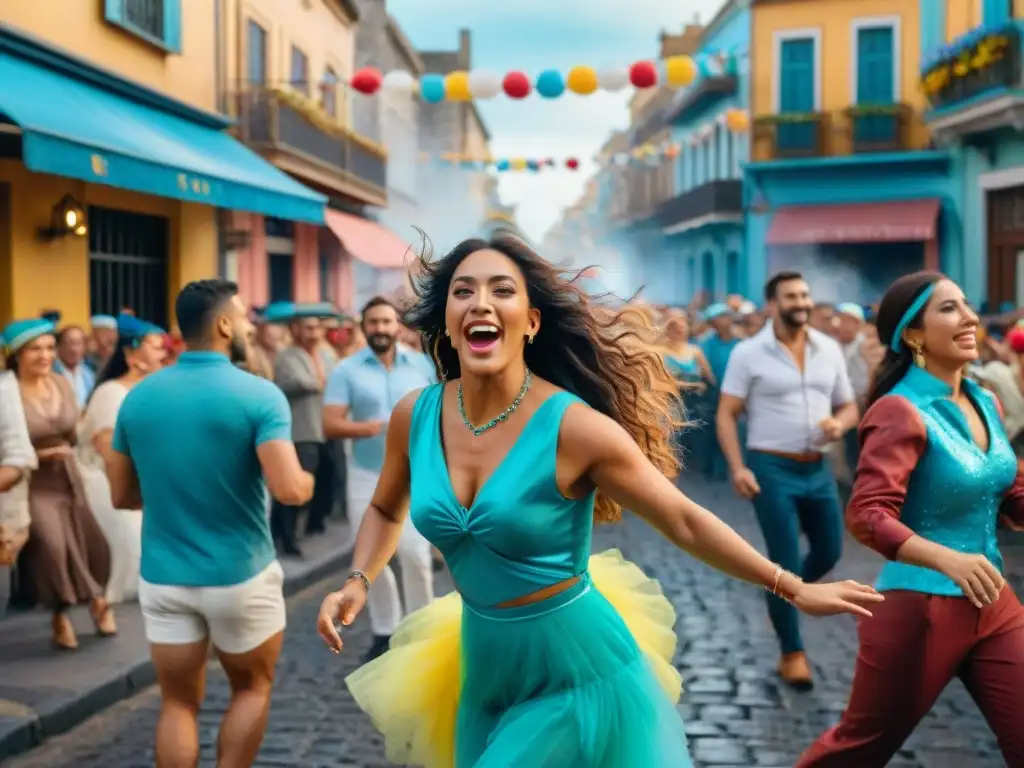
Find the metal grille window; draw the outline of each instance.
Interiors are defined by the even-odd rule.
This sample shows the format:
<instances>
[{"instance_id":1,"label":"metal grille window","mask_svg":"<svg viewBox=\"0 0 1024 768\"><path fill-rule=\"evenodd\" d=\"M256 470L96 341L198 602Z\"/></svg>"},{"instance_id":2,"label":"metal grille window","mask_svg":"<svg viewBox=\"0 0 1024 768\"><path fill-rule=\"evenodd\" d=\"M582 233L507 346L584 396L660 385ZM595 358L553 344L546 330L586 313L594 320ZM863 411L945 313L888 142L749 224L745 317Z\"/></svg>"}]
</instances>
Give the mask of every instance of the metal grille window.
<instances>
[{"instance_id":1,"label":"metal grille window","mask_svg":"<svg viewBox=\"0 0 1024 768\"><path fill-rule=\"evenodd\" d=\"M123 0L123 9L124 21L134 27L160 40L164 39L164 0Z\"/></svg>"},{"instance_id":2,"label":"metal grille window","mask_svg":"<svg viewBox=\"0 0 1024 768\"><path fill-rule=\"evenodd\" d=\"M90 262L89 269L90 309L92 314L116 314L128 308L143 319L167 328L168 310L169 222L166 218L91 206L88 213Z\"/></svg>"}]
</instances>

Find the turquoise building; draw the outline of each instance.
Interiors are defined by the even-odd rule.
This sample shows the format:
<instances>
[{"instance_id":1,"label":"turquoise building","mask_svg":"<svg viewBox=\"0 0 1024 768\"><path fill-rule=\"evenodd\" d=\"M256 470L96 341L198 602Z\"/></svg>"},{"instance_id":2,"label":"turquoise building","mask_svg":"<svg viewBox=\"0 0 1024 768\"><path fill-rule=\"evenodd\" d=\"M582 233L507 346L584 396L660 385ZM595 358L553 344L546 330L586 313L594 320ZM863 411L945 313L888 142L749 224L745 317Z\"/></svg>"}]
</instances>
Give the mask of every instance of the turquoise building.
<instances>
[{"instance_id":1,"label":"turquoise building","mask_svg":"<svg viewBox=\"0 0 1024 768\"><path fill-rule=\"evenodd\" d=\"M962 259L944 264L946 271L961 283L969 297L990 313L1024 306L1024 74L1022 70L1022 3L1016 4L1018 18L1014 18L1013 7L1005 0L983 0L981 25L971 29L950 29L946 0L920 0L930 13L922 16L920 79L931 106L923 116L938 144L948 147L954 158L955 184L953 192L962 208Z\"/></svg>"},{"instance_id":2,"label":"turquoise building","mask_svg":"<svg viewBox=\"0 0 1024 768\"><path fill-rule=\"evenodd\" d=\"M748 159L749 143L747 134L730 132L724 121L729 110L748 108L750 19L746 2L729 1L705 29L696 58L701 71L697 81L677 94L663 116L679 149L674 168L675 195L660 205L655 217L664 245L650 260L650 271L674 274L676 288L688 299L701 291L711 302L734 293L748 295L752 288L744 245L742 198L742 166Z\"/></svg>"},{"instance_id":3,"label":"turquoise building","mask_svg":"<svg viewBox=\"0 0 1024 768\"><path fill-rule=\"evenodd\" d=\"M830 4L828 20L809 22L806 14L794 20L781 5L754 3L751 12L752 38L761 42L752 59L757 86L751 93L751 161L744 168L745 245L749 285L758 287L776 270L797 269L807 276L817 301L874 303L896 277L921 268L942 269L957 277L965 270L964 231L968 227L961 173L963 162L955 151L934 144L924 122L916 65L922 52L918 29L932 23L931 13L946 0L925 0L894 7L890 16L870 16L857 4Z\"/></svg>"}]
</instances>

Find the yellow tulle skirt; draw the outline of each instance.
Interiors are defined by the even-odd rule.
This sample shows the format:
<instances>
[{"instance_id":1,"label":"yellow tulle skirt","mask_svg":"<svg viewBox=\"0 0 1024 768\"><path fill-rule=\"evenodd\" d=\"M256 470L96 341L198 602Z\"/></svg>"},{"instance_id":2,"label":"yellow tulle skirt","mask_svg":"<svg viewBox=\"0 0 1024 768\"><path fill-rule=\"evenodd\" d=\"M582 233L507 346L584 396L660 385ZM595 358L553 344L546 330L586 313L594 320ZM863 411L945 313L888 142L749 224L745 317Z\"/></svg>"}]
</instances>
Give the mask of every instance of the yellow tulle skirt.
<instances>
[{"instance_id":1,"label":"yellow tulle skirt","mask_svg":"<svg viewBox=\"0 0 1024 768\"><path fill-rule=\"evenodd\" d=\"M391 640L389 652L356 670L346 680L349 690L385 738L387 758L397 764L444 768L669 768L691 768L683 724L675 708L682 690L681 676L671 663L676 648L675 611L657 584L615 550L591 556L588 573L574 587L541 602L510 609L481 609L464 605L456 592L407 617Z\"/></svg>"}]
</instances>

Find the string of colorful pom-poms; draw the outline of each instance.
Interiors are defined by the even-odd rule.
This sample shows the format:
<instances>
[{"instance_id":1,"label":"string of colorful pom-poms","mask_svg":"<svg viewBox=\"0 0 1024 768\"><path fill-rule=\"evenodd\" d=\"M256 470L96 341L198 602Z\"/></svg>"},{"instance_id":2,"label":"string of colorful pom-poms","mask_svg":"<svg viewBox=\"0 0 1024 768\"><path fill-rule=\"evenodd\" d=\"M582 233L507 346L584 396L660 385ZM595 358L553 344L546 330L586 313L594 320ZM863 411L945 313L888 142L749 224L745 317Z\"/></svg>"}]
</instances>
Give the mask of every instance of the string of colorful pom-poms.
<instances>
[{"instance_id":1,"label":"string of colorful pom-poms","mask_svg":"<svg viewBox=\"0 0 1024 768\"><path fill-rule=\"evenodd\" d=\"M685 87L702 78L738 74L738 60L734 54L721 53L692 56L674 56L654 61L638 61L628 67L599 69L588 66L574 66L566 72L555 69L544 70L532 79L522 71L511 71L504 75L482 70L451 72L447 74L427 73L417 78L405 70L395 70L385 74L375 67L364 67L353 74L349 85L363 95L374 95L381 91L396 91L414 93L427 103L492 99L502 93L511 99L522 100L534 93L545 99L556 99L568 92L584 96L600 91L618 92L630 86L640 90L663 86L674 88Z\"/></svg>"}]
</instances>

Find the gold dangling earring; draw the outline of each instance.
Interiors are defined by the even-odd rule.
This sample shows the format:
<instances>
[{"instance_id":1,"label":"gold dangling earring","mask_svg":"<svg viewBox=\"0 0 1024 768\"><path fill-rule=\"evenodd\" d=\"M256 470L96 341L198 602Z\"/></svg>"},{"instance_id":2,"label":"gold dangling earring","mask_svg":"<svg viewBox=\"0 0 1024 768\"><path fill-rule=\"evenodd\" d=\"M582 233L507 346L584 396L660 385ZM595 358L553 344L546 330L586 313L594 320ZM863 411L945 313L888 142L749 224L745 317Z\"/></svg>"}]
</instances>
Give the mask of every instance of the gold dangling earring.
<instances>
[{"instance_id":1,"label":"gold dangling earring","mask_svg":"<svg viewBox=\"0 0 1024 768\"><path fill-rule=\"evenodd\" d=\"M919 343L913 343L907 342L912 351L914 364L919 368L924 369L926 366L926 361L921 344Z\"/></svg>"},{"instance_id":2,"label":"gold dangling earring","mask_svg":"<svg viewBox=\"0 0 1024 768\"><path fill-rule=\"evenodd\" d=\"M535 337L535 335L529 335L527 338L527 343L531 345L534 341Z\"/></svg>"},{"instance_id":3,"label":"gold dangling earring","mask_svg":"<svg viewBox=\"0 0 1024 768\"><path fill-rule=\"evenodd\" d=\"M439 347L441 339L441 334L438 334L433 345L433 356L436 368L440 371L440 378L441 382L445 382L447 378L447 373L442 364L439 353ZM445 330L444 335L448 336L447 330Z\"/></svg>"}]
</instances>

